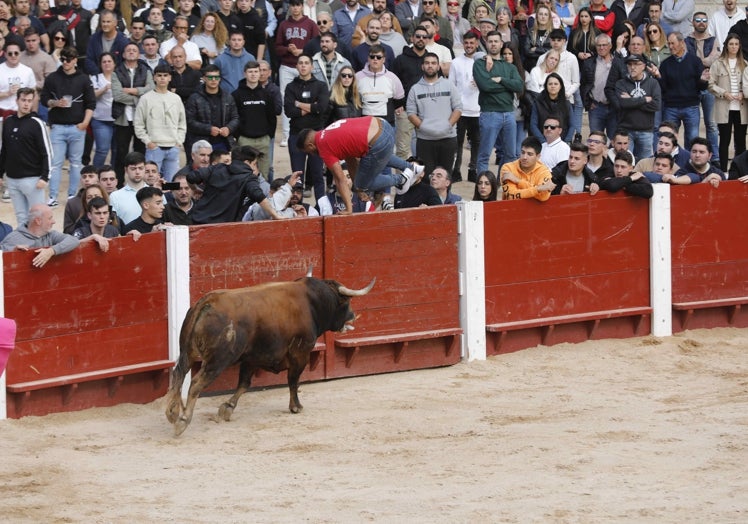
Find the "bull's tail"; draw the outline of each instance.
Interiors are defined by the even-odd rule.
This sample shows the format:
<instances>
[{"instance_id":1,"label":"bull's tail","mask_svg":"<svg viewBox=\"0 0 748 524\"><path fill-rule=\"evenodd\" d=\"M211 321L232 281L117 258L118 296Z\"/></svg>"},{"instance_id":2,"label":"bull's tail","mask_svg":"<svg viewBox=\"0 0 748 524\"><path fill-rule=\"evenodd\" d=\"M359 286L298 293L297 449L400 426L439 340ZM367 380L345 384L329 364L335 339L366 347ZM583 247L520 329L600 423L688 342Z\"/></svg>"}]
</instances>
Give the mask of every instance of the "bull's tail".
<instances>
[{"instance_id":1,"label":"bull's tail","mask_svg":"<svg viewBox=\"0 0 748 524\"><path fill-rule=\"evenodd\" d=\"M170 388L167 394L167 399L166 416L168 421L173 424L176 422L185 407L182 401L181 394L181 390L185 377L192 367L191 348L189 347L190 335L192 333L198 317L197 312L200 305L199 303L194 307L189 309L185 317L180 333L180 354L173 371L172 369Z\"/></svg>"}]
</instances>

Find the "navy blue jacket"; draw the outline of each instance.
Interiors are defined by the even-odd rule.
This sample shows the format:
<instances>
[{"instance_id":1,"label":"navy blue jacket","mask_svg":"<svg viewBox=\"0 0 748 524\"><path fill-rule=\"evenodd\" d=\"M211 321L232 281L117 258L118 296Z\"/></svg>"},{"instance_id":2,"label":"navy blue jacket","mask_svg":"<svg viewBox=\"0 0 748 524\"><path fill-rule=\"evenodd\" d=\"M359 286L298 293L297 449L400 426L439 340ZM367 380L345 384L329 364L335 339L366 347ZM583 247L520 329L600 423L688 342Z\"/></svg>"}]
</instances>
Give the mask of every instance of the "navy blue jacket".
<instances>
[{"instance_id":1,"label":"navy blue jacket","mask_svg":"<svg viewBox=\"0 0 748 524\"><path fill-rule=\"evenodd\" d=\"M102 72L99 66L99 59L104 50L102 41L103 35L102 31L98 31L89 38L84 66L84 71L90 75L96 75ZM119 65L122 60L122 54L126 45L129 43L129 39L123 34L118 31L109 52L113 54L115 58L115 65Z\"/></svg>"}]
</instances>

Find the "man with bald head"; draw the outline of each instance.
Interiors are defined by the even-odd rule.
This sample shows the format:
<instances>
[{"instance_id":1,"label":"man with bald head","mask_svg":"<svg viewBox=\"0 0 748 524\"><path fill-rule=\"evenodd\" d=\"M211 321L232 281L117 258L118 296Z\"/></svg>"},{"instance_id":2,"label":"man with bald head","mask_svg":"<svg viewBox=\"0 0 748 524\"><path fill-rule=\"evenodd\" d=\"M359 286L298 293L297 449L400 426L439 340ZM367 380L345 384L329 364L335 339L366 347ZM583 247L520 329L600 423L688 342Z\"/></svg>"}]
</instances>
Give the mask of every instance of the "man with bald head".
<instances>
[{"instance_id":1,"label":"man with bald head","mask_svg":"<svg viewBox=\"0 0 748 524\"><path fill-rule=\"evenodd\" d=\"M52 229L55 224L54 216L51 208L44 204L36 204L30 208L28 222L7 235L0 244L2 251L33 251L37 254L32 261L33 267L42 268L53 256L63 254L71 251L79 246L79 240L74 237Z\"/></svg>"}]
</instances>

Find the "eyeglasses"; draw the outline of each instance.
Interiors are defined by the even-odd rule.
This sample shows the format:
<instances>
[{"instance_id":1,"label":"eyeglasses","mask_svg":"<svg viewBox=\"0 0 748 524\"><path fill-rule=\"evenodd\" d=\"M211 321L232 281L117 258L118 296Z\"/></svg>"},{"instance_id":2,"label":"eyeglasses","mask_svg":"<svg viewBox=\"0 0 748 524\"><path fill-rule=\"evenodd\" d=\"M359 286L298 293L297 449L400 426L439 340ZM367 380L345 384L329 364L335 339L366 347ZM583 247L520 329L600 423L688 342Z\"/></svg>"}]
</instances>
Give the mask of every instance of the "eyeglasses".
<instances>
[{"instance_id":1,"label":"eyeglasses","mask_svg":"<svg viewBox=\"0 0 748 524\"><path fill-rule=\"evenodd\" d=\"M708 22L708 18L703 18L699 17L701 18L694 18L693 21L697 23L706 23Z\"/></svg>"},{"instance_id":2,"label":"eyeglasses","mask_svg":"<svg viewBox=\"0 0 748 524\"><path fill-rule=\"evenodd\" d=\"M385 57L382 55L376 55L370 54L369 57L370 59L377 60L381 60Z\"/></svg>"},{"instance_id":3,"label":"eyeglasses","mask_svg":"<svg viewBox=\"0 0 748 524\"><path fill-rule=\"evenodd\" d=\"M413 38L414 37L416 39L426 39L430 36L429 35L419 34L414 34Z\"/></svg>"},{"instance_id":4,"label":"eyeglasses","mask_svg":"<svg viewBox=\"0 0 748 524\"><path fill-rule=\"evenodd\" d=\"M604 43L600 43L602 44L596 44L596 47L608 47L612 44Z\"/></svg>"},{"instance_id":5,"label":"eyeglasses","mask_svg":"<svg viewBox=\"0 0 748 524\"><path fill-rule=\"evenodd\" d=\"M433 1L423 1L422 4L425 5L432 5L436 3Z\"/></svg>"},{"instance_id":6,"label":"eyeglasses","mask_svg":"<svg viewBox=\"0 0 748 524\"><path fill-rule=\"evenodd\" d=\"M66 41L67 39L63 36L55 36L54 39L56 41Z\"/></svg>"},{"instance_id":7,"label":"eyeglasses","mask_svg":"<svg viewBox=\"0 0 748 524\"><path fill-rule=\"evenodd\" d=\"M205 78L209 80L220 80L220 75L205 75Z\"/></svg>"},{"instance_id":8,"label":"eyeglasses","mask_svg":"<svg viewBox=\"0 0 748 524\"><path fill-rule=\"evenodd\" d=\"M318 20L317 23L317 25L326 25L330 22L326 20Z\"/></svg>"},{"instance_id":9,"label":"eyeglasses","mask_svg":"<svg viewBox=\"0 0 748 524\"><path fill-rule=\"evenodd\" d=\"M173 29L176 30L188 30L188 26L173 26Z\"/></svg>"},{"instance_id":10,"label":"eyeglasses","mask_svg":"<svg viewBox=\"0 0 748 524\"><path fill-rule=\"evenodd\" d=\"M657 29L652 29L647 31L647 34L654 34L659 33L659 30Z\"/></svg>"},{"instance_id":11,"label":"eyeglasses","mask_svg":"<svg viewBox=\"0 0 748 524\"><path fill-rule=\"evenodd\" d=\"M354 76L353 74L349 73L340 73L340 76L343 78L353 78Z\"/></svg>"},{"instance_id":12,"label":"eyeglasses","mask_svg":"<svg viewBox=\"0 0 748 524\"><path fill-rule=\"evenodd\" d=\"M560 127L561 126L553 125L544 125L543 128L546 129L550 130L554 130Z\"/></svg>"},{"instance_id":13,"label":"eyeglasses","mask_svg":"<svg viewBox=\"0 0 748 524\"><path fill-rule=\"evenodd\" d=\"M601 140L595 139L588 139L587 142L587 144L594 145L599 145L605 143Z\"/></svg>"},{"instance_id":14,"label":"eyeglasses","mask_svg":"<svg viewBox=\"0 0 748 524\"><path fill-rule=\"evenodd\" d=\"M9 56L16 56L20 55L20 52L16 51L12 51L14 52L6 52L6 55Z\"/></svg>"}]
</instances>

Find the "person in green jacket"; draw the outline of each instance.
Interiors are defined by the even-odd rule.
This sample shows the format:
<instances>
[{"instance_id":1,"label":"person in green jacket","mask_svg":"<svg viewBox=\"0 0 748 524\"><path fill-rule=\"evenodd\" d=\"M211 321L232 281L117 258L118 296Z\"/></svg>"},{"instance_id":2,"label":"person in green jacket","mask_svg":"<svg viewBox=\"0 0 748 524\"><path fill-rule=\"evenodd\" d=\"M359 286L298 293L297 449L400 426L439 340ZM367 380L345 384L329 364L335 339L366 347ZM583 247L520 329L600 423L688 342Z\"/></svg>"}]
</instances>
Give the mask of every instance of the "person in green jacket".
<instances>
[{"instance_id":1,"label":"person in green jacket","mask_svg":"<svg viewBox=\"0 0 748 524\"><path fill-rule=\"evenodd\" d=\"M514 145L516 141L516 121L514 113L514 95L522 91L524 83L514 65L501 60L502 37L498 31L491 31L486 38L488 55L474 61L473 72L474 80L479 90L479 104L481 111L479 119L480 133L480 143L476 169L480 173L487 170L491 151L496 143L497 137L501 134L501 144L508 144L503 148L503 163L516 160L514 153Z\"/></svg>"}]
</instances>

